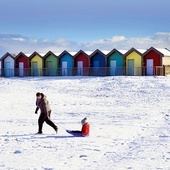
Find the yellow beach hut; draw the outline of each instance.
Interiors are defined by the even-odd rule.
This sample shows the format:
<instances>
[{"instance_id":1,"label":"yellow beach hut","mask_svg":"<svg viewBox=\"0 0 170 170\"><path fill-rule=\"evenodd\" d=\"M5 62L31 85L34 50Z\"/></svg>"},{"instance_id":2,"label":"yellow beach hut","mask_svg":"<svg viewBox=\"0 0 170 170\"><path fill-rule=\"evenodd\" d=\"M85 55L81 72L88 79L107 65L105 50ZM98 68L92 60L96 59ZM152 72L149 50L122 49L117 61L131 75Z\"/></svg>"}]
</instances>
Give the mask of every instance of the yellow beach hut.
<instances>
[{"instance_id":1,"label":"yellow beach hut","mask_svg":"<svg viewBox=\"0 0 170 170\"><path fill-rule=\"evenodd\" d=\"M31 54L29 58L30 62L31 74L33 76L42 76L43 74L43 59L41 55L35 51L35 52Z\"/></svg>"},{"instance_id":2,"label":"yellow beach hut","mask_svg":"<svg viewBox=\"0 0 170 170\"><path fill-rule=\"evenodd\" d=\"M143 61L142 54L144 51L142 49L139 53L139 51L134 48L132 48L124 54L125 58L126 68L126 75L131 76L140 76L142 75L142 71ZM142 51L142 53L141 52Z\"/></svg>"}]
</instances>

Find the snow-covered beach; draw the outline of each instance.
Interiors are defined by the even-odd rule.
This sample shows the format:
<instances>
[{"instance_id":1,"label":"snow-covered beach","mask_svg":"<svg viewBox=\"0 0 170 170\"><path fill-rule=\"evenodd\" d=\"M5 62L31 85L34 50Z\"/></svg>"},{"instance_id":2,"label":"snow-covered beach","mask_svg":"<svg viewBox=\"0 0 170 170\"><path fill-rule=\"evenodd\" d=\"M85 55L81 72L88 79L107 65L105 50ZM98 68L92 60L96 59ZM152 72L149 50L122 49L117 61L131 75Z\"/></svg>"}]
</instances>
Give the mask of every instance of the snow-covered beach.
<instances>
[{"instance_id":1,"label":"snow-covered beach","mask_svg":"<svg viewBox=\"0 0 170 170\"><path fill-rule=\"evenodd\" d=\"M0 78L0 165L0 169L19 170L65 170L69 169L76 170L127 170L143 170L147 169L152 170L170 170L170 77L144 77L49 77ZM44 134L40 135L35 135L38 129L37 122L39 115L35 114L35 96L36 92L43 92L47 97L50 103L52 110L52 119L60 129L56 135L53 129L44 123L43 130ZM82 138L74 137L67 133L64 129L81 129L80 120L87 116L91 127L91 132L89 137Z\"/></svg>"}]
</instances>

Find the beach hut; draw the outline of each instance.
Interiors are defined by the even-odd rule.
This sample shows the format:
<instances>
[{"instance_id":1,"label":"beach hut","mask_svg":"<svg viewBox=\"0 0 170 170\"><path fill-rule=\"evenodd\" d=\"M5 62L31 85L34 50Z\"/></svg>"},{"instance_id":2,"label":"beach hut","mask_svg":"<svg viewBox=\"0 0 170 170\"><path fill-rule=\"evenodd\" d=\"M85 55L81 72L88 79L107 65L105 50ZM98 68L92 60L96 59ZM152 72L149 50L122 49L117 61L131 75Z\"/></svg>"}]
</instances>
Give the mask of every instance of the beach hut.
<instances>
[{"instance_id":1,"label":"beach hut","mask_svg":"<svg viewBox=\"0 0 170 170\"><path fill-rule=\"evenodd\" d=\"M44 62L44 75L47 76L55 76L57 75L58 65L58 60L57 55L50 51L46 53L43 58Z\"/></svg>"},{"instance_id":2,"label":"beach hut","mask_svg":"<svg viewBox=\"0 0 170 170\"><path fill-rule=\"evenodd\" d=\"M121 52L116 49L114 49L108 53L106 57L107 63L107 67L109 67L109 75L113 76L118 75L124 75L124 71L125 63L124 56Z\"/></svg>"},{"instance_id":3,"label":"beach hut","mask_svg":"<svg viewBox=\"0 0 170 170\"><path fill-rule=\"evenodd\" d=\"M82 75L86 76L88 75L89 67L90 63L89 56L83 51L81 50L75 54L74 57L74 67L78 69L76 69L77 74L75 75L84 76Z\"/></svg>"},{"instance_id":4,"label":"beach hut","mask_svg":"<svg viewBox=\"0 0 170 170\"><path fill-rule=\"evenodd\" d=\"M90 67L93 67L91 68L90 69L90 75L98 76L102 76L106 75L106 58L104 53L97 49L97 50L94 51L90 56Z\"/></svg>"},{"instance_id":5,"label":"beach hut","mask_svg":"<svg viewBox=\"0 0 170 170\"><path fill-rule=\"evenodd\" d=\"M143 66L145 67L144 71L144 75L150 76L154 75L158 75L163 74L162 59L164 55L159 51L156 49L152 47L148 49L143 55Z\"/></svg>"},{"instance_id":6,"label":"beach hut","mask_svg":"<svg viewBox=\"0 0 170 170\"><path fill-rule=\"evenodd\" d=\"M29 64L29 58L22 52L20 52L15 58L15 65L16 75L18 76L22 76L20 77L24 76L28 76L30 71Z\"/></svg>"},{"instance_id":7,"label":"beach hut","mask_svg":"<svg viewBox=\"0 0 170 170\"><path fill-rule=\"evenodd\" d=\"M126 75L131 76L141 76L142 74L142 65L143 67L142 53L135 49L136 48L132 48L124 54L126 65L125 64L126 68Z\"/></svg>"},{"instance_id":8,"label":"beach hut","mask_svg":"<svg viewBox=\"0 0 170 170\"><path fill-rule=\"evenodd\" d=\"M162 49L160 48L156 48L157 50L161 52L164 56L162 58L162 66L164 69L164 75L170 75L170 50L166 48Z\"/></svg>"},{"instance_id":9,"label":"beach hut","mask_svg":"<svg viewBox=\"0 0 170 170\"><path fill-rule=\"evenodd\" d=\"M15 54L11 54L7 52L1 59L2 76L3 75L6 77L10 77L14 76L15 68L15 56L16 56Z\"/></svg>"},{"instance_id":10,"label":"beach hut","mask_svg":"<svg viewBox=\"0 0 170 170\"><path fill-rule=\"evenodd\" d=\"M162 65L166 66L170 66L170 50L166 48L165 49L157 48L156 49L163 54L162 61Z\"/></svg>"},{"instance_id":11,"label":"beach hut","mask_svg":"<svg viewBox=\"0 0 170 170\"><path fill-rule=\"evenodd\" d=\"M34 76L42 76L43 74L42 75L43 64L43 60L41 55L35 51L35 52L32 53L29 58L31 70L31 75Z\"/></svg>"},{"instance_id":12,"label":"beach hut","mask_svg":"<svg viewBox=\"0 0 170 170\"><path fill-rule=\"evenodd\" d=\"M65 50L66 51L64 51L60 54L58 58L59 58L59 65L60 71L60 75L65 76L70 76L72 75L73 63L73 57L70 53Z\"/></svg>"}]
</instances>

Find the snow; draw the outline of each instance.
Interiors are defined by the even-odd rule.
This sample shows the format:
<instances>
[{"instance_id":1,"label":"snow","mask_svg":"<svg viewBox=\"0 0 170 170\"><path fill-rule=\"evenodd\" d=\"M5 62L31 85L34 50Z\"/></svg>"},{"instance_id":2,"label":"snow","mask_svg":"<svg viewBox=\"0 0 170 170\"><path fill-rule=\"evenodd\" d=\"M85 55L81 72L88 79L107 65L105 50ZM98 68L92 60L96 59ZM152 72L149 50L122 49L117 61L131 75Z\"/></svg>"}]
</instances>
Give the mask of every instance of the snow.
<instances>
[{"instance_id":1,"label":"snow","mask_svg":"<svg viewBox=\"0 0 170 170\"><path fill-rule=\"evenodd\" d=\"M170 51L167 50L167 49L155 48L160 52L165 56L168 57L170 57Z\"/></svg>"},{"instance_id":2,"label":"snow","mask_svg":"<svg viewBox=\"0 0 170 170\"><path fill-rule=\"evenodd\" d=\"M129 51L128 50L124 50L118 49L118 51L124 55L125 54Z\"/></svg>"},{"instance_id":3,"label":"snow","mask_svg":"<svg viewBox=\"0 0 170 170\"><path fill-rule=\"evenodd\" d=\"M140 77L50 77L0 78L0 95L1 99L0 106L0 169L21 170L41 170L65 170L69 169L78 170L108 170L112 169L119 170L142 170L146 169L153 170L170 170L170 86L170 77ZM44 134L40 135L35 135L38 129L37 122L39 114L35 114L35 92L43 92L47 97L50 103L52 110L52 120L59 128L58 134L49 126L44 123L43 130ZM64 130L69 129L79 130L81 126L80 122L83 117L87 117L91 126L91 132L89 137L73 137Z\"/></svg>"},{"instance_id":4,"label":"snow","mask_svg":"<svg viewBox=\"0 0 170 170\"><path fill-rule=\"evenodd\" d=\"M104 50L101 50L102 53L106 55L111 51Z\"/></svg>"}]
</instances>

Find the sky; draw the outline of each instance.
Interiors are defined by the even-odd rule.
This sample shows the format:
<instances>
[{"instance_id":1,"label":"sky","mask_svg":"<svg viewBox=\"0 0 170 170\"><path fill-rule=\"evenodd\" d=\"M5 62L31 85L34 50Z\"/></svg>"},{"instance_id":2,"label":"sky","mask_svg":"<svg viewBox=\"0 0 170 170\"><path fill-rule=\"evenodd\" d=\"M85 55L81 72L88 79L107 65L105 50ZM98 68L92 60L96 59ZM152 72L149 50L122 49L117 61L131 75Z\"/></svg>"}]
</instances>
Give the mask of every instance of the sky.
<instances>
[{"instance_id":1,"label":"sky","mask_svg":"<svg viewBox=\"0 0 170 170\"><path fill-rule=\"evenodd\" d=\"M112 50L113 48L122 49L128 49L132 47L137 48L148 48L152 46L159 48L170 48L170 12L169 8L170 4L170 0L159 0L151 1L145 0L141 1L133 0L92 0L94 1L88 0L84 1L80 0L73 0L71 1L65 0L2 0L0 2L0 55L6 52L11 52L16 53L21 51L27 53L31 53L35 51L40 52L47 52L50 50L56 52L62 52L63 50L74 51L78 51L81 49L87 51L92 51L96 49L107 50Z\"/></svg>"}]
</instances>

